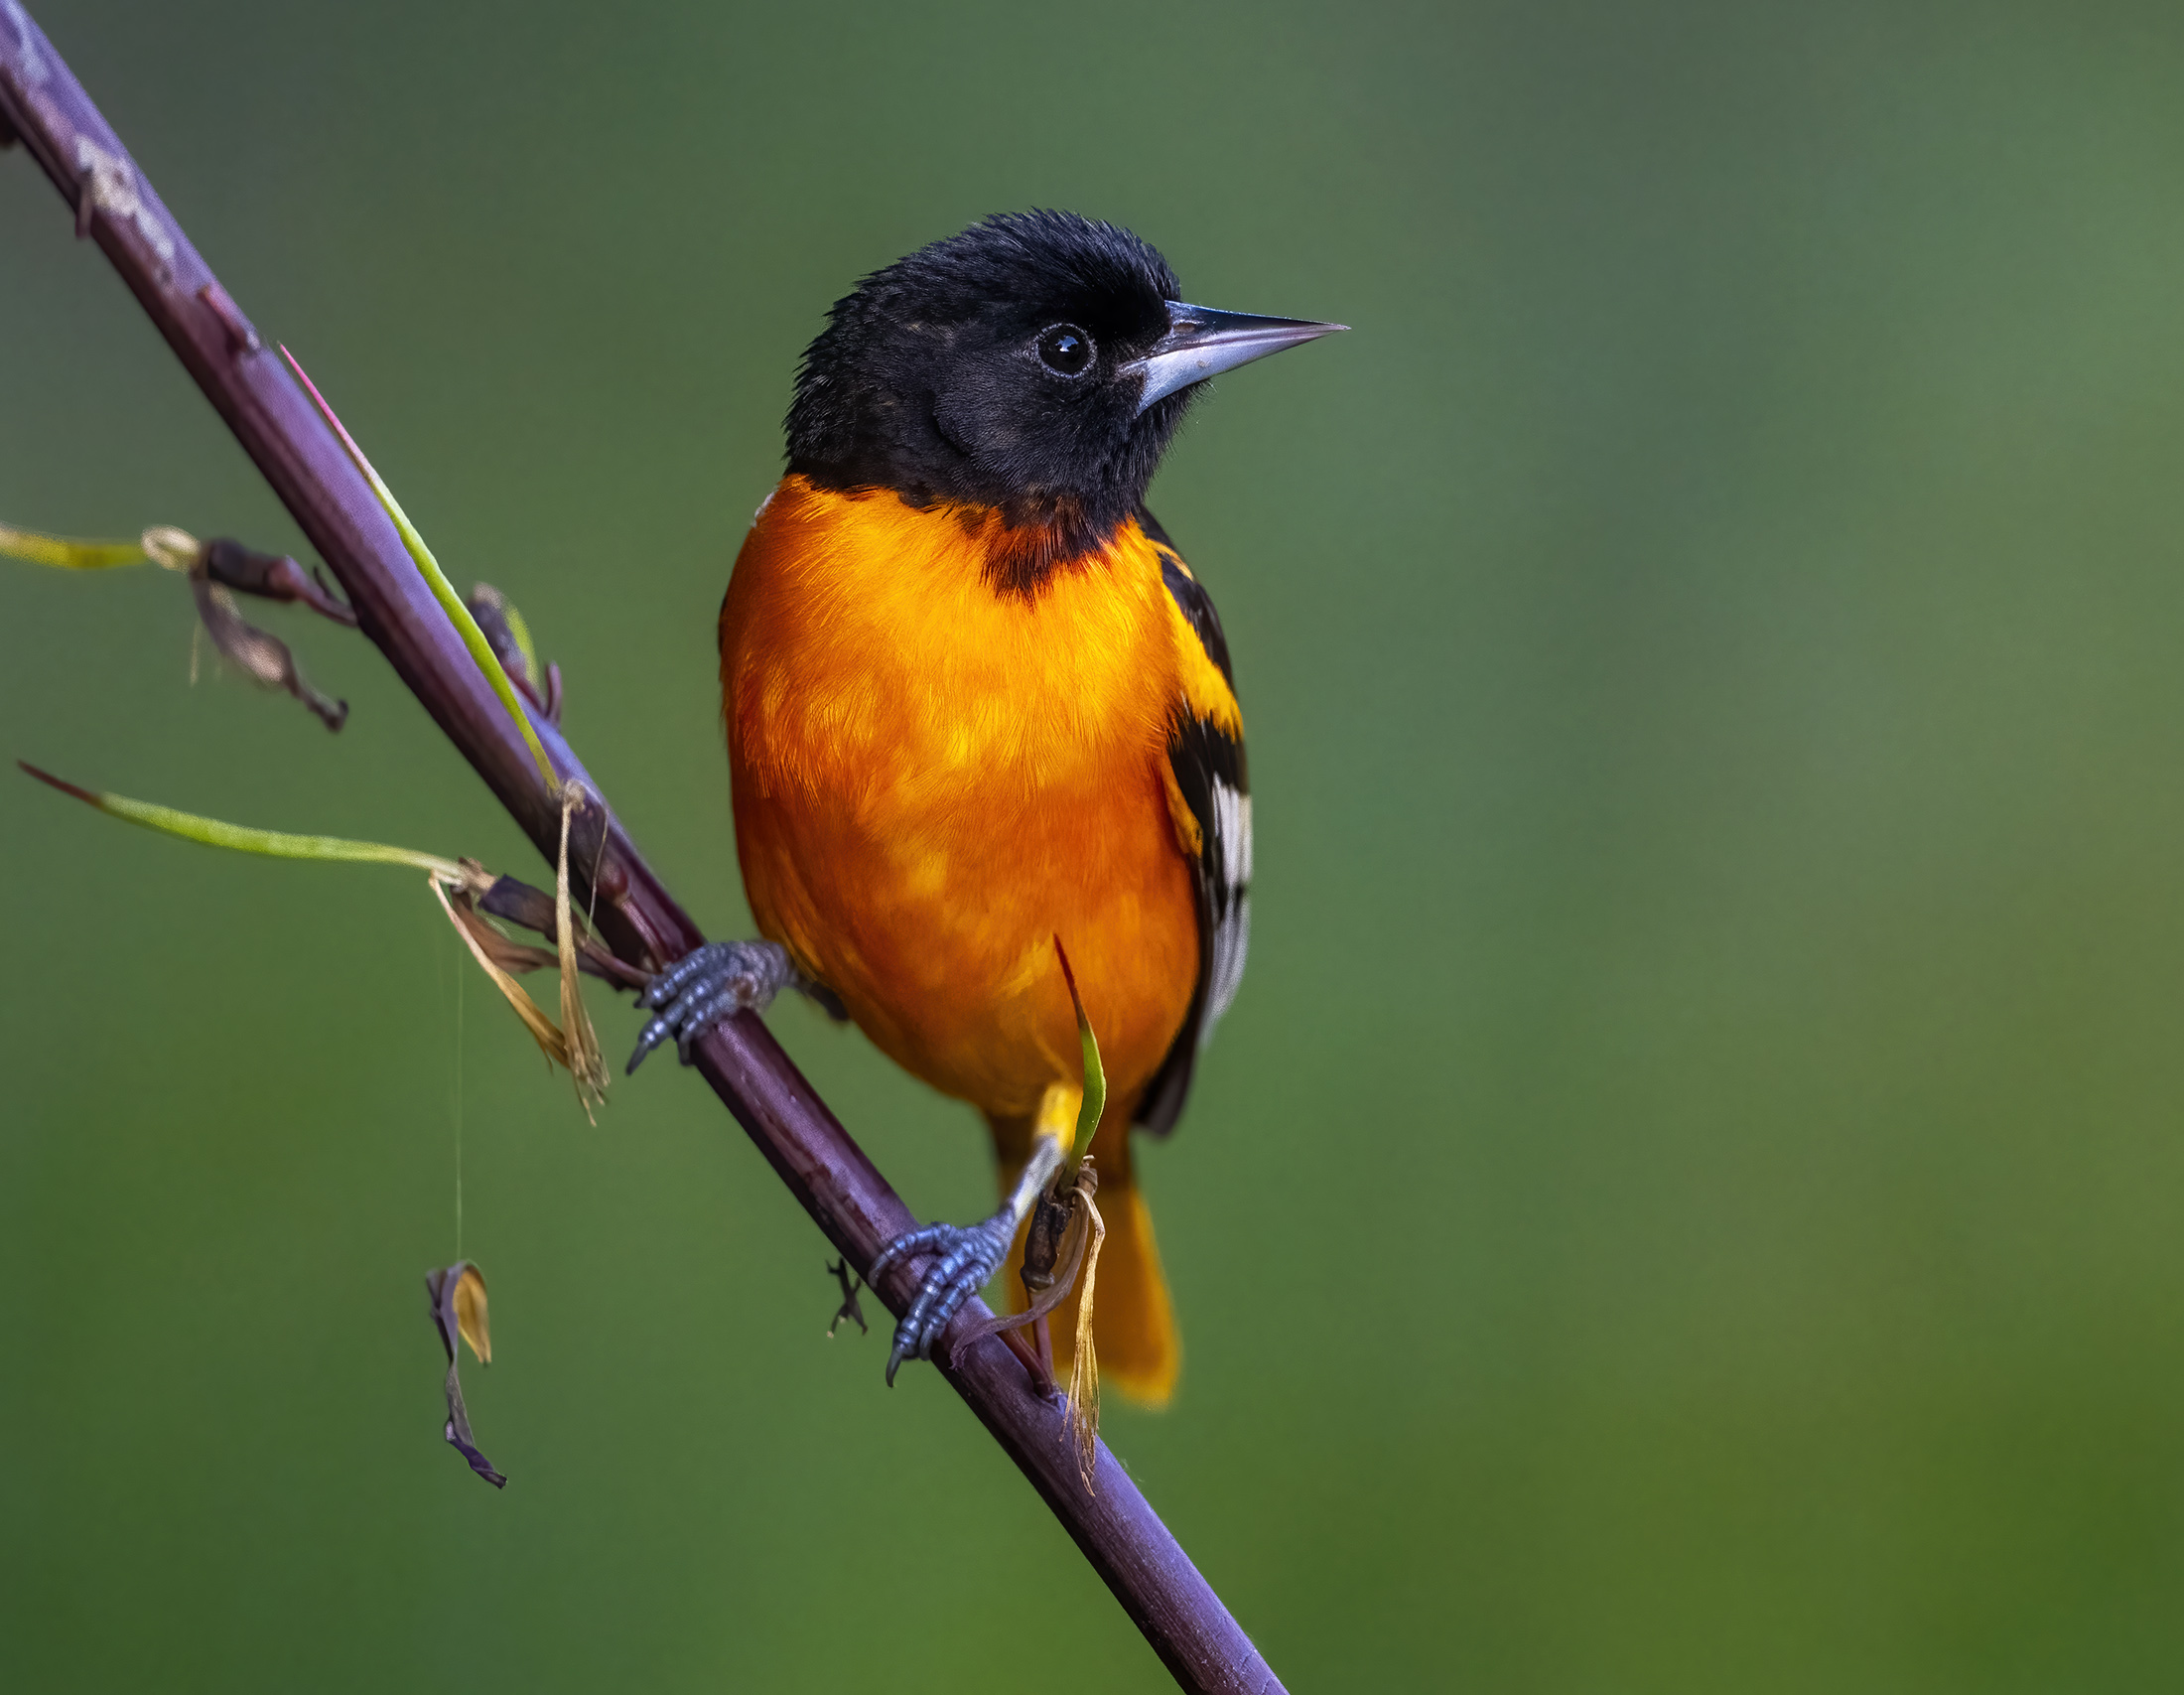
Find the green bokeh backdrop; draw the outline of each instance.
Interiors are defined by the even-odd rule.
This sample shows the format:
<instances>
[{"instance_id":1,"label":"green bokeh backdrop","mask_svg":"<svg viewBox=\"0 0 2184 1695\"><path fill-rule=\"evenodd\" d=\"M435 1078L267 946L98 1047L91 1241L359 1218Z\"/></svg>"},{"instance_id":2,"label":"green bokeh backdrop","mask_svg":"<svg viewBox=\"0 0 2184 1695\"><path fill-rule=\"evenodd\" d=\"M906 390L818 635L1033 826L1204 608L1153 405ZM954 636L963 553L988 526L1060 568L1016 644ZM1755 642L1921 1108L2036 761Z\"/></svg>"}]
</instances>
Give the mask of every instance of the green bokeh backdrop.
<instances>
[{"instance_id":1,"label":"green bokeh backdrop","mask_svg":"<svg viewBox=\"0 0 2184 1695\"><path fill-rule=\"evenodd\" d=\"M1293 1689L2145 1691L2184 1673L2184 21L2173 5L867 6L40 2L32 7L246 311L306 359L457 575L505 588L570 677L569 731L667 878L716 933L742 926L709 643L733 548L774 473L793 357L855 276L991 210L1058 204L1136 227L1211 306L1347 320L1357 332L1226 380L1173 452L1155 504L1223 606L1251 727L1259 841L1253 968L1175 1140L1145 1157L1188 1346L1171 1412L1110 1411L1111 1442ZM0 784L9 967L0 980L0 1681L20 1690L1154 1689L1160 1668L1026 1487L930 1370L882 1389L880 1338L828 1341L824 1243L705 1089L655 1065L588 1128L405 873L245 862L132 832L8 776ZM0 568L0 747L88 782L252 823L370 836L535 869L529 850L367 645L300 616L267 615L354 714L341 736L229 678L189 683L190 609L172 579ZM90 535L167 521L300 551L294 526L22 152L0 155L0 518ZM773 1026L921 1214L967 1216L991 1194L974 1121L793 1005ZM514 1482L495 1495L444 1448L423 1271L454 1256L456 1103L466 1135L464 1247L491 1276L498 1364L467 1374L480 1440ZM595 996L611 1051L635 1025Z\"/></svg>"}]
</instances>

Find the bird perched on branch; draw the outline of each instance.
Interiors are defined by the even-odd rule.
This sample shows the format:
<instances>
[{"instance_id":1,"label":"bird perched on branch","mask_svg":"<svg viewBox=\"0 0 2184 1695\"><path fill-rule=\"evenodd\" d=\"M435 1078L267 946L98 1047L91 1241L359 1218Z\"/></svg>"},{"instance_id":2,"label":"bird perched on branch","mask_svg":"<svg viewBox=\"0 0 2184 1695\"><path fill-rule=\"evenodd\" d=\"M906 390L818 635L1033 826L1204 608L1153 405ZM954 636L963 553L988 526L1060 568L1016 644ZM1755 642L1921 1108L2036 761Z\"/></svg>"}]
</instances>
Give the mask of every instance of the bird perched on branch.
<instances>
[{"instance_id":1,"label":"bird perched on branch","mask_svg":"<svg viewBox=\"0 0 2184 1695\"><path fill-rule=\"evenodd\" d=\"M1101 1366L1126 1393L1157 1403L1171 1393L1179 1358L1175 1323L1129 1146L1133 1125L1164 1136L1183 1110L1196 1057L1238 989L1248 944L1252 807L1229 652L1212 603L1143 498L1197 386L1212 375L1343 327L1186 306L1162 256L1128 230L1066 213L994 216L871 275L841 301L804 357L787 423L787 474L759 509L734 570L720 619L721 669L740 866L763 941L708 944L657 977L642 999L655 1010L629 1065L670 1037L682 1048L727 1015L796 986L837 1005L906 1070L981 1109L991 1129L1005 1203L984 1222L918 1231L884 1248L873 1274L905 1253L927 1257L919 1293L897 1329L887 1370L929 1349L963 1302L1002 1268L1025 1219L1067 1159L1081 1104L1082 1052L1053 939L1067 947L1110 1084L1092 1144L1107 1228L1093 1327Z\"/></svg>"}]
</instances>

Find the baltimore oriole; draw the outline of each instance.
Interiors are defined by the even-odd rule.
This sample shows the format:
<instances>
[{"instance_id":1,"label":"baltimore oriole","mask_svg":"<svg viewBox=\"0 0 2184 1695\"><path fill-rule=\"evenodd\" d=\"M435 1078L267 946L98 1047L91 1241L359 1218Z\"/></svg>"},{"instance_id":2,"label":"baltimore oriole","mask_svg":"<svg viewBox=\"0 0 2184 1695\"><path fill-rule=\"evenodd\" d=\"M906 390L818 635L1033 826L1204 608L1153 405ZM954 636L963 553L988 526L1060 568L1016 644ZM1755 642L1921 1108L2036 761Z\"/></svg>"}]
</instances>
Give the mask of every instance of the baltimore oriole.
<instances>
[{"instance_id":1,"label":"baltimore oriole","mask_svg":"<svg viewBox=\"0 0 2184 1695\"><path fill-rule=\"evenodd\" d=\"M1074 1013L1052 943L1063 939L1101 1048L1110 1092L1092 1143L1107 1227L1093 1334L1106 1374L1137 1399L1164 1401L1175 1382L1179 1344L1147 1207L1132 1178L1130 1128L1165 1135L1183 1110L1196 1056L1238 990L1248 942L1252 821L1242 726L1226 642L1212 603L1143 499L1189 400L1206 377L1343 327L1189 307L1162 256L1128 230L1066 213L997 215L864 278L804 354L787 423L787 474L755 514L719 616L721 670L740 868L763 941L707 945L659 976L640 998L654 1010L629 1065L672 1035L680 1046L727 1015L794 986L833 1004L913 1075L980 1108L992 1131L1005 1203L985 1222L915 1231L884 1249L871 1274L906 1252L930 1256L919 1294L896 1330L887 1378L906 1354L925 1355L961 1303L999 1271L1076 1132L1083 1066Z\"/></svg>"}]
</instances>

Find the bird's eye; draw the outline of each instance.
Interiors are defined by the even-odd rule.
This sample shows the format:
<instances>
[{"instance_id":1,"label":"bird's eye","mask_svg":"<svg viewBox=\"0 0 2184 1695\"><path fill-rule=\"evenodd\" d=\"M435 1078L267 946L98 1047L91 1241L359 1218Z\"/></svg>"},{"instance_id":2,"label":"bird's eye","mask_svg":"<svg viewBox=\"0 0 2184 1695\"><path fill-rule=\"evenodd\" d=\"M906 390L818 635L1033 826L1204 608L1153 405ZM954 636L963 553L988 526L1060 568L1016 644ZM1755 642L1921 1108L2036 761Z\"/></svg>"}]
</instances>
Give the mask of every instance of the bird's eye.
<instances>
[{"instance_id":1,"label":"bird's eye","mask_svg":"<svg viewBox=\"0 0 2184 1695\"><path fill-rule=\"evenodd\" d=\"M1041 362L1050 370L1065 376L1079 376L1091 365L1095 350L1090 337L1076 326L1064 324L1051 327L1040 334L1035 348Z\"/></svg>"}]
</instances>

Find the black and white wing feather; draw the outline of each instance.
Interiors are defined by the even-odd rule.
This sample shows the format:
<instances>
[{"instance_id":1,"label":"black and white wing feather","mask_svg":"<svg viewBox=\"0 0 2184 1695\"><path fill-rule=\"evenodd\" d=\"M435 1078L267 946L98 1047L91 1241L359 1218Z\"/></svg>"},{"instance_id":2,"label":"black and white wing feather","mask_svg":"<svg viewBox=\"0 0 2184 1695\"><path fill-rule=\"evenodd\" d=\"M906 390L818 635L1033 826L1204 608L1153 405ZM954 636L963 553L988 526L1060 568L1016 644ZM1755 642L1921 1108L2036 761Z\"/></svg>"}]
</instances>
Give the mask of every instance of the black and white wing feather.
<instances>
[{"instance_id":1,"label":"black and white wing feather","mask_svg":"<svg viewBox=\"0 0 2184 1695\"><path fill-rule=\"evenodd\" d=\"M1199 969L1193 995L1182 1026L1139 1106L1138 1123L1164 1136L1179 1118L1190 1088L1196 1057L1233 1001L1243 976L1249 944L1252 860L1251 800L1244 744L1226 731L1179 702L1169 731L1168 758L1177 788L1197 827L1198 851L1192 870L1199 931ZM1184 567L1150 513L1140 513L1141 522L1160 547L1166 588L1233 693L1233 677L1227 645L1211 599Z\"/></svg>"}]
</instances>

